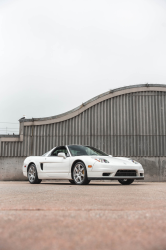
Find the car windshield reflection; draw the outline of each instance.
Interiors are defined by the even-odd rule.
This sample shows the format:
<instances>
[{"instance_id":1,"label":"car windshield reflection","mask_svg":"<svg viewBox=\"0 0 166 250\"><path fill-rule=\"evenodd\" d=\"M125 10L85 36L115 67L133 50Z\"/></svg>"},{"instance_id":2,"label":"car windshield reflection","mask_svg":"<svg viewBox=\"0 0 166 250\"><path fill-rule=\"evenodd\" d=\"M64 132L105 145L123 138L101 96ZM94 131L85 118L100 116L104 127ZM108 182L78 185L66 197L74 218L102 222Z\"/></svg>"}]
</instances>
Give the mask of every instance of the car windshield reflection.
<instances>
[{"instance_id":1,"label":"car windshield reflection","mask_svg":"<svg viewBox=\"0 0 166 250\"><path fill-rule=\"evenodd\" d=\"M73 145L69 145L68 147L72 156L108 156L107 154L93 147L89 146Z\"/></svg>"}]
</instances>

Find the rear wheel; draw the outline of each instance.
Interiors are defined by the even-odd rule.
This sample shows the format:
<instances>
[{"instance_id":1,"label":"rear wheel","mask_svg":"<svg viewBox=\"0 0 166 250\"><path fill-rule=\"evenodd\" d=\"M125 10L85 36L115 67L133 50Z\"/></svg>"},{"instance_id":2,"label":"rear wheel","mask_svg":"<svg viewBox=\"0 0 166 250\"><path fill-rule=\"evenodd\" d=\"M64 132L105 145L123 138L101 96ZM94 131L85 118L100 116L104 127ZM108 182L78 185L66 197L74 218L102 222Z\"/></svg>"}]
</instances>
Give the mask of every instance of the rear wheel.
<instances>
[{"instance_id":1,"label":"rear wheel","mask_svg":"<svg viewBox=\"0 0 166 250\"><path fill-rule=\"evenodd\" d=\"M118 180L120 184L121 183L123 185L129 185L133 183L134 181L134 179L120 179Z\"/></svg>"},{"instance_id":2,"label":"rear wheel","mask_svg":"<svg viewBox=\"0 0 166 250\"><path fill-rule=\"evenodd\" d=\"M89 181L87 177L87 171L85 166L83 162L77 162L74 166L72 174L73 174L73 182L74 180L75 184L80 185L85 185L89 184Z\"/></svg>"},{"instance_id":3,"label":"rear wheel","mask_svg":"<svg viewBox=\"0 0 166 250\"><path fill-rule=\"evenodd\" d=\"M38 184L43 180L39 179L38 180L37 170L35 164L31 164L28 170L28 179L31 184Z\"/></svg>"}]
</instances>

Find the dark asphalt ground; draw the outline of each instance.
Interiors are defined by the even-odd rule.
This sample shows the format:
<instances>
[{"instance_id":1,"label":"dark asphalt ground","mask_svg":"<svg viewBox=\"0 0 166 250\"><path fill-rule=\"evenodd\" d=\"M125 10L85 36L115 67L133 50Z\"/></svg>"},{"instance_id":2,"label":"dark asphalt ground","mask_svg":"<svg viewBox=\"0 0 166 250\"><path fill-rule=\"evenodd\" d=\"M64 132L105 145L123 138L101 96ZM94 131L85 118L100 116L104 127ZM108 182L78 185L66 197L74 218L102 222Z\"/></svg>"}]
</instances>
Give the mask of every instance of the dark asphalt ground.
<instances>
[{"instance_id":1,"label":"dark asphalt ground","mask_svg":"<svg viewBox=\"0 0 166 250\"><path fill-rule=\"evenodd\" d=\"M135 182L129 186L123 186L116 182L91 182L91 184L86 186L80 186L72 185L68 182L57 182L43 182L38 185L32 185L27 182L0 182L0 250L47 250L64 250L68 249L77 250L97 250L101 249L122 250L166 250L166 183L155 183Z\"/></svg>"}]
</instances>

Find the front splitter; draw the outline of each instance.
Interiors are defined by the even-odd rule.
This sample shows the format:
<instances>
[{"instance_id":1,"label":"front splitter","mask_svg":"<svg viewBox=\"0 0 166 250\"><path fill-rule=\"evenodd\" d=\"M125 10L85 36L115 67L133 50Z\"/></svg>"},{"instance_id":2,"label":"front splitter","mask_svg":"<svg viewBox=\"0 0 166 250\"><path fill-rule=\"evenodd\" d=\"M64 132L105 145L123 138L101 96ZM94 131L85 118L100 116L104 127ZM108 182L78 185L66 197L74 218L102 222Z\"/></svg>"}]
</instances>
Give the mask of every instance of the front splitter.
<instances>
[{"instance_id":1,"label":"front splitter","mask_svg":"<svg viewBox=\"0 0 166 250\"><path fill-rule=\"evenodd\" d=\"M130 176L125 176L121 177L88 177L88 180L112 180L127 179L142 180L144 180L144 177L140 177Z\"/></svg>"}]
</instances>

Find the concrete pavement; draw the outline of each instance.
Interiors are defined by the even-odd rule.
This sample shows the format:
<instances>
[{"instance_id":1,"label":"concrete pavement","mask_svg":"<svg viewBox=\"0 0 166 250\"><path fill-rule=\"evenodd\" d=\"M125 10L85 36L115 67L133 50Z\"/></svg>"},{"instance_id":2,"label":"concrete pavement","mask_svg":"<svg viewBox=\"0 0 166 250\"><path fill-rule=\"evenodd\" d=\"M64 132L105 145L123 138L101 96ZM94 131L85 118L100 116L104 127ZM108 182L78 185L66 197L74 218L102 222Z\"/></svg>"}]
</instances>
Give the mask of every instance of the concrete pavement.
<instances>
[{"instance_id":1,"label":"concrete pavement","mask_svg":"<svg viewBox=\"0 0 166 250\"><path fill-rule=\"evenodd\" d=\"M72 185L68 182L53 182L43 182L38 185L32 185L27 182L0 182L0 250L20 250L25 249L39 250L56 249L60 250L69 249L84 249L88 250L96 249L137 250L166 250L166 182L158 183L135 182L129 186L123 186L116 182L92 182L86 186L80 186Z\"/></svg>"}]
</instances>

